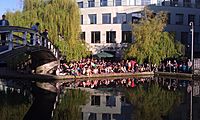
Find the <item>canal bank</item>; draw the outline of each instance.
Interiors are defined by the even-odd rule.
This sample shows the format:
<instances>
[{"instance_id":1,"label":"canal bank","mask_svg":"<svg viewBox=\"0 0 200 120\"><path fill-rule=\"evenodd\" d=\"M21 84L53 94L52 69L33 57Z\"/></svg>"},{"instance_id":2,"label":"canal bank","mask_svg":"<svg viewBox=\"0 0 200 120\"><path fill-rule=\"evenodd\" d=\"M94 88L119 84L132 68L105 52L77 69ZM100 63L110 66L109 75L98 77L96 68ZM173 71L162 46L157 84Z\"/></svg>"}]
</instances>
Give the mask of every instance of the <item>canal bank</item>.
<instances>
[{"instance_id":1,"label":"canal bank","mask_svg":"<svg viewBox=\"0 0 200 120\"><path fill-rule=\"evenodd\" d=\"M82 79L107 78L113 78L118 77L116 78L123 77L142 77L155 76L159 76L175 78L179 78L183 79L192 80L193 76L192 74L185 73L181 73L163 72L148 72L130 73L112 73L106 74L108 73L98 74L94 74L90 76L84 75L77 76L69 75L64 75L60 76L54 75L49 75L35 74L21 73L14 71L9 70L4 68L1 68L0 71L0 78L9 79L18 79L35 80L41 80L45 81L62 80Z\"/></svg>"},{"instance_id":2,"label":"canal bank","mask_svg":"<svg viewBox=\"0 0 200 120\"><path fill-rule=\"evenodd\" d=\"M64 80L81 79L88 79L105 78L126 77L137 77L144 76L148 77L149 76L153 76L154 74L154 72L150 72L134 73L113 73L105 74L107 73L99 74L94 74L90 76L84 75L75 76L71 75L59 75L61 76L53 75L49 75L35 74L21 73L7 69L2 69L1 67L0 72L0 78L9 79L18 79L35 80L44 80L42 81L48 80L46 81L52 80L50 81L57 80Z\"/></svg>"},{"instance_id":3,"label":"canal bank","mask_svg":"<svg viewBox=\"0 0 200 120\"><path fill-rule=\"evenodd\" d=\"M176 78L183 79L192 80L193 76L192 74L188 73L181 73L167 72L156 72L155 71L154 76L160 76L165 77Z\"/></svg>"}]
</instances>

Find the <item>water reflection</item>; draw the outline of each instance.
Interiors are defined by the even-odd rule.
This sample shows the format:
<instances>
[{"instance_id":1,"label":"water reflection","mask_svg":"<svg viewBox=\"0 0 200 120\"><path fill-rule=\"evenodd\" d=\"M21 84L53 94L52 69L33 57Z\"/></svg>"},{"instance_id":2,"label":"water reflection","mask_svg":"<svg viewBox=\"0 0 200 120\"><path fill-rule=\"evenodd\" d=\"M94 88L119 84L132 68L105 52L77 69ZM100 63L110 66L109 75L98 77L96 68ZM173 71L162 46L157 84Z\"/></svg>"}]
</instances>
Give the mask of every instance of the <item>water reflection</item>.
<instances>
[{"instance_id":1,"label":"water reflection","mask_svg":"<svg viewBox=\"0 0 200 120\"><path fill-rule=\"evenodd\" d=\"M80 120L81 116L81 105L85 105L88 100L89 96L89 93L86 91L78 89L68 89L63 92L65 93L60 96L61 97L59 102L55 110L55 111L54 115L53 120Z\"/></svg>"},{"instance_id":2,"label":"water reflection","mask_svg":"<svg viewBox=\"0 0 200 120\"><path fill-rule=\"evenodd\" d=\"M34 96L33 102L31 106L25 115L23 119L24 120L50 120L52 117L54 107L56 100L57 93L45 90L39 87L35 84L32 87L32 92L33 98ZM49 87L48 85L47 87Z\"/></svg>"},{"instance_id":3,"label":"water reflection","mask_svg":"<svg viewBox=\"0 0 200 120\"><path fill-rule=\"evenodd\" d=\"M102 88L98 89L85 89L88 90L90 93L90 100L86 105L82 107L82 111L83 117L82 115L82 120L109 120L113 119L118 120L131 120L131 113L132 109L131 105L126 102L125 99L121 93L122 92L120 92L114 88L113 89L107 88Z\"/></svg>"},{"instance_id":4,"label":"water reflection","mask_svg":"<svg viewBox=\"0 0 200 120\"><path fill-rule=\"evenodd\" d=\"M126 96L130 102L134 105L135 109L134 113L135 113L134 119L137 120L149 120L150 117L151 119L152 120L161 120L167 116L171 110L177 106L181 103L181 98L182 96L180 92L172 92L168 90L162 89L157 83L155 84L149 84L148 87L145 88L144 86L140 85L136 88L138 89L126 89Z\"/></svg>"},{"instance_id":5,"label":"water reflection","mask_svg":"<svg viewBox=\"0 0 200 120\"><path fill-rule=\"evenodd\" d=\"M28 120L45 120L49 119L58 120L113 120L111 119L120 120L149 120L149 118L157 120L161 119L166 120L187 120L189 113L189 106L190 100L188 96L187 87L191 82L187 80L174 79L170 78L146 77L141 77L139 78L128 78L89 80L73 80L66 82L66 81L47 83L24 82L7 80L0 80L0 113L3 119ZM200 101L198 97L194 97L194 112L193 116L194 120L200 119L199 115L200 111ZM196 86L200 85L198 81Z\"/></svg>"},{"instance_id":6,"label":"water reflection","mask_svg":"<svg viewBox=\"0 0 200 120\"><path fill-rule=\"evenodd\" d=\"M6 80L0 80L0 115L1 115L0 119L3 120L22 120L24 116L24 115L28 110L31 105L32 99L32 97L28 89L27 90L25 86L22 86L26 83L22 84L18 81L13 82L10 80L6 82Z\"/></svg>"}]
</instances>

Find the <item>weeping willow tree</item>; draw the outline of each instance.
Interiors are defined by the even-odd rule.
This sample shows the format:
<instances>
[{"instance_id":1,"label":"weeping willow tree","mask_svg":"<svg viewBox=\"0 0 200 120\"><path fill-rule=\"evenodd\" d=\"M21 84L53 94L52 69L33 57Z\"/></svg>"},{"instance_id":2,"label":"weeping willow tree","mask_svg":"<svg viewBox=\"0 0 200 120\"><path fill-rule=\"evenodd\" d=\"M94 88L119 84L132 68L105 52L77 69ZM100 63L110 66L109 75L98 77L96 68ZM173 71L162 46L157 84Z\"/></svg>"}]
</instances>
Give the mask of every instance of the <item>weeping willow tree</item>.
<instances>
[{"instance_id":1,"label":"weeping willow tree","mask_svg":"<svg viewBox=\"0 0 200 120\"><path fill-rule=\"evenodd\" d=\"M80 120L81 118L81 105L85 105L87 102L89 98L89 92L83 91L79 89L75 90L77 89L73 89L71 90L66 90L66 93L62 96L61 100L62 100L58 105L55 111L54 115L53 120Z\"/></svg>"},{"instance_id":2,"label":"weeping willow tree","mask_svg":"<svg viewBox=\"0 0 200 120\"><path fill-rule=\"evenodd\" d=\"M7 17L12 25L18 26L29 27L30 27L37 22L41 23L40 24L40 30L48 29L49 33L49 39L56 45L57 45L63 55L65 55L67 60L69 61L74 60L79 60L84 57L88 56L88 51L86 43L81 40L80 39L80 31L81 33L80 24L80 12L76 2L76 0L24 0L23 10L21 11L17 11L13 13L11 12L7 12ZM62 39L59 38L59 35L61 35Z\"/></svg>"},{"instance_id":3,"label":"weeping willow tree","mask_svg":"<svg viewBox=\"0 0 200 120\"><path fill-rule=\"evenodd\" d=\"M158 84L154 84L151 86L149 86L148 90L145 90L143 86L139 86L138 88L134 89L129 89L125 91L125 97L135 106L135 110L133 114L136 118L136 120L150 120L148 119L155 120L162 120L162 117L168 115L171 110L172 112L173 108L174 108L180 104L182 95L180 92L174 92L165 90L160 87L159 86Z\"/></svg>"},{"instance_id":4,"label":"weeping willow tree","mask_svg":"<svg viewBox=\"0 0 200 120\"><path fill-rule=\"evenodd\" d=\"M128 58L132 57L136 58L139 63L143 63L145 60L151 63L156 64L160 63L160 61L166 58L177 56L181 55L182 53L183 45L179 42L175 42L173 35L167 32L164 32L164 28L166 25L167 18L167 14L166 13L162 11L156 14L146 8L144 10L145 16L138 22L140 23L133 23L132 27L132 31L135 39L135 41L126 51L125 58Z\"/></svg>"}]
</instances>

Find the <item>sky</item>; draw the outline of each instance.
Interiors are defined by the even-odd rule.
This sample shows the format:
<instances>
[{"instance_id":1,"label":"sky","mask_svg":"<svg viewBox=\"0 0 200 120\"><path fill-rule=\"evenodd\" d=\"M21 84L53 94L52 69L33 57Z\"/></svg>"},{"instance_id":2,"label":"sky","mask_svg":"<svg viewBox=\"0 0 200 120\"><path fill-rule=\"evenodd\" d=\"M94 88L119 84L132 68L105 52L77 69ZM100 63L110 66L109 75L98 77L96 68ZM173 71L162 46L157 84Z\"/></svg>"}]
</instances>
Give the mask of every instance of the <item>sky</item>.
<instances>
[{"instance_id":1,"label":"sky","mask_svg":"<svg viewBox=\"0 0 200 120\"><path fill-rule=\"evenodd\" d=\"M10 11L13 12L17 10L21 10L22 8L22 0L0 0L0 17L3 13L4 15L6 11Z\"/></svg>"}]
</instances>

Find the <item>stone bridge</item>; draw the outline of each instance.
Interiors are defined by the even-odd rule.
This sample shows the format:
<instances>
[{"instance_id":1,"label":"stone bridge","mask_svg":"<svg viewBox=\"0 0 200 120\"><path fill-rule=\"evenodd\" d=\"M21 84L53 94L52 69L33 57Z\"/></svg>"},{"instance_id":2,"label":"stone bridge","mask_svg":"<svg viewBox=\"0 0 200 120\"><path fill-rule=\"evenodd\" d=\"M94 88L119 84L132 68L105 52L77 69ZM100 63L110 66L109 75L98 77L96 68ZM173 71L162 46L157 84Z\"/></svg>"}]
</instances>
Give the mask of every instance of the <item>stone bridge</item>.
<instances>
[{"instance_id":1,"label":"stone bridge","mask_svg":"<svg viewBox=\"0 0 200 120\"><path fill-rule=\"evenodd\" d=\"M2 35L6 36L5 40L2 40L2 36L0 41L6 41L6 43L4 46L1 42L0 45L0 68L5 68L5 67L12 70L21 70L28 71L32 73L41 74L46 74L51 73L56 69L59 64L59 56L58 54L59 52L49 39L38 33L29 28L27 28L16 26L0 26L0 33L1 37ZM34 35L32 39L30 38L30 34Z\"/></svg>"}]
</instances>

